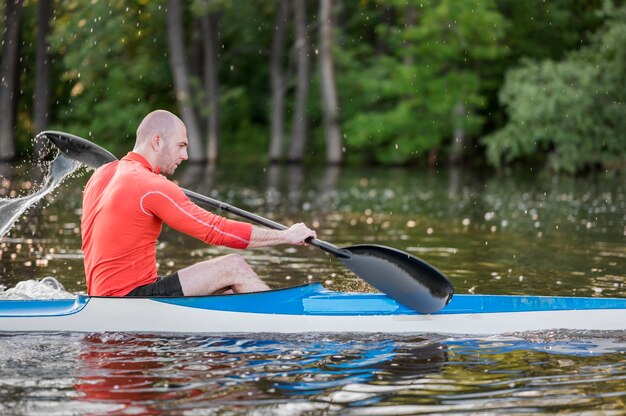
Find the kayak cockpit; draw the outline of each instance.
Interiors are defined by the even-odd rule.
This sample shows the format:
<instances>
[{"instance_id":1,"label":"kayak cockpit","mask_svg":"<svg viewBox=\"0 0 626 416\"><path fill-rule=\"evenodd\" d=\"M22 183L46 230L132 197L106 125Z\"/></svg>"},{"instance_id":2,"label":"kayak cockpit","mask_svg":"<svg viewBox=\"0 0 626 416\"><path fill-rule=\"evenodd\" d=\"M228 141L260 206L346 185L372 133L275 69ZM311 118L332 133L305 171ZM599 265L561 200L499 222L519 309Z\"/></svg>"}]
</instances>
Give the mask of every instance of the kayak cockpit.
<instances>
[{"instance_id":1,"label":"kayak cockpit","mask_svg":"<svg viewBox=\"0 0 626 416\"><path fill-rule=\"evenodd\" d=\"M380 293L347 293L328 290L318 283L304 285L261 292L248 293L233 295L218 295L199 297L151 298L151 300L188 308L205 309L235 312L273 314L298 315L324 315L347 316L415 314L418 313L398 303L390 297Z\"/></svg>"},{"instance_id":2,"label":"kayak cockpit","mask_svg":"<svg viewBox=\"0 0 626 416\"><path fill-rule=\"evenodd\" d=\"M90 299L88 296L79 295L72 299L31 300L8 300L0 302L0 317L34 317L59 316L75 314L84 308Z\"/></svg>"}]
</instances>

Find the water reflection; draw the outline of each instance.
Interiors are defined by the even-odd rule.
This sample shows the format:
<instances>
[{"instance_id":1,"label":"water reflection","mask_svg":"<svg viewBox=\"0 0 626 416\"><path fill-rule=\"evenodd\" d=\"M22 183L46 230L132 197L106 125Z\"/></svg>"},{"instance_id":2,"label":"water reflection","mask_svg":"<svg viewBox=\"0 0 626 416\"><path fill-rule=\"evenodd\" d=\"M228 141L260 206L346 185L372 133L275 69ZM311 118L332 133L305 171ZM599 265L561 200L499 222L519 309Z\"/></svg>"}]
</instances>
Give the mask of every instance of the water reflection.
<instances>
[{"instance_id":1,"label":"water reflection","mask_svg":"<svg viewBox=\"0 0 626 416\"><path fill-rule=\"evenodd\" d=\"M54 373L63 381L73 376L76 400L87 404L85 408L131 413L169 412L204 409L218 412L239 411L310 411L314 409L329 411L349 410L356 414L407 414L441 412L446 413L477 411L506 414L512 410L530 406L539 412L551 409L617 409L620 403L615 395L623 391L626 368L623 361L624 333L592 336L588 334L539 334L525 338L453 339L402 337L392 340L378 335L347 337L320 334L297 336L224 336L180 335L172 336L113 333L87 335L63 348L64 357ZM41 353L48 354L54 341L53 335ZM27 372L29 377L37 377L37 371L37 365ZM53 393L60 397L68 393L66 388ZM27 354L19 349L18 358L23 361ZM73 359L72 348L76 349L79 365ZM580 401L568 401L568 397L580 397ZM13 393L7 399L16 400Z\"/></svg>"},{"instance_id":2,"label":"water reflection","mask_svg":"<svg viewBox=\"0 0 626 416\"><path fill-rule=\"evenodd\" d=\"M286 213L291 214L298 213L306 209L310 205L303 205L303 201L305 193L303 186L304 180L305 178L303 165L299 164L291 164L287 166L286 176L287 180L286 188L287 186L287 200Z\"/></svg>"},{"instance_id":3,"label":"water reflection","mask_svg":"<svg viewBox=\"0 0 626 416\"><path fill-rule=\"evenodd\" d=\"M209 165L202 163L189 163L177 178L182 187L193 190L201 194L210 196L214 188L214 184L216 179L216 165Z\"/></svg>"},{"instance_id":4,"label":"water reflection","mask_svg":"<svg viewBox=\"0 0 626 416\"><path fill-rule=\"evenodd\" d=\"M463 177L463 172L464 168L460 166L451 166L448 170L448 179L447 194L449 199L453 200L457 198L460 192L461 188L461 180Z\"/></svg>"},{"instance_id":5,"label":"water reflection","mask_svg":"<svg viewBox=\"0 0 626 416\"><path fill-rule=\"evenodd\" d=\"M61 414L105 413L132 414L191 411L240 412L258 411L296 413L305 408L371 414L453 413L475 411L508 414L514 409L531 407L537 411L589 411L622 409L626 375L624 333L594 334L588 333L539 333L518 337L481 339L422 337L398 337L391 339L384 335L342 336L319 334L297 336L259 335L236 336L103 334L0 334L0 413L32 413Z\"/></svg>"},{"instance_id":6,"label":"water reflection","mask_svg":"<svg viewBox=\"0 0 626 416\"><path fill-rule=\"evenodd\" d=\"M281 188L282 190L281 182L283 166L278 164L271 164L267 169L267 184L265 188L265 203L266 209L270 212L277 210L280 206L281 198Z\"/></svg>"},{"instance_id":7,"label":"water reflection","mask_svg":"<svg viewBox=\"0 0 626 416\"><path fill-rule=\"evenodd\" d=\"M80 373L74 388L81 393L80 400L91 402L104 402L118 404L127 411L145 410L144 405L150 405L163 400L190 399L200 394L200 390L191 386L191 380L183 375L169 372L172 364L167 352L159 348L167 344L167 339L150 336L114 334L91 334L84 338L79 356L80 364ZM185 342L177 344L179 348L186 349Z\"/></svg>"},{"instance_id":8,"label":"water reflection","mask_svg":"<svg viewBox=\"0 0 626 416\"><path fill-rule=\"evenodd\" d=\"M331 212L336 210L336 202L339 192L339 183L341 178L342 172L341 166L335 165L326 166L320 178L319 184L316 197L318 201L319 210L322 212Z\"/></svg>"},{"instance_id":9,"label":"water reflection","mask_svg":"<svg viewBox=\"0 0 626 416\"><path fill-rule=\"evenodd\" d=\"M363 338L338 338L321 335L296 337L266 338L179 336L165 337L149 335L113 334L92 334L84 337L79 355L80 371L75 387L83 401L113 404L126 411L147 411L154 406L161 408L187 408L194 403L209 403L213 406L256 404L270 403L294 396L312 396L319 401L345 401L347 397L325 396L329 392L351 385L373 383L378 385L397 384L406 379L414 379L439 372L447 360L446 347L440 343L417 338L398 343L391 340L373 337ZM362 396L357 400L350 395L352 405L359 406L366 405ZM374 399L368 395L367 400L381 400Z\"/></svg>"},{"instance_id":10,"label":"water reflection","mask_svg":"<svg viewBox=\"0 0 626 416\"><path fill-rule=\"evenodd\" d=\"M333 210L335 205L334 201L337 195L337 188L341 175L341 166L329 166L312 171L307 167L300 164L279 165L273 164L267 168L264 209L270 213L277 210L286 212L291 215L301 215L302 211L309 211L313 209L324 211Z\"/></svg>"}]
</instances>

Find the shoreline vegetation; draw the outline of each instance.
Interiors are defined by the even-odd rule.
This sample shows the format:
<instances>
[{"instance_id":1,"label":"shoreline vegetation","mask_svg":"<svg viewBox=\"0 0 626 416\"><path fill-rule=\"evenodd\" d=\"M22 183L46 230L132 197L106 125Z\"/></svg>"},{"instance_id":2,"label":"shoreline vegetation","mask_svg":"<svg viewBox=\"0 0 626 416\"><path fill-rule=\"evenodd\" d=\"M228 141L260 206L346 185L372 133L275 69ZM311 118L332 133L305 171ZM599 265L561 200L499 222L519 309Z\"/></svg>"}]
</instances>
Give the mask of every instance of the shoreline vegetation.
<instances>
[{"instance_id":1,"label":"shoreline vegetation","mask_svg":"<svg viewBox=\"0 0 626 416\"><path fill-rule=\"evenodd\" d=\"M158 107L179 113L188 126L191 162L214 164L245 160L253 162L434 167L462 164L499 170L522 166L567 173L622 172L626 169L626 49L626 2L619 0L566 1L502 0L473 1L439 0L404 1L276 0L109 1L10 0L0 5L2 44L0 99L0 159L9 160L39 152L32 139L41 130L57 129L84 137L120 154L134 142L134 127L145 114Z\"/></svg>"}]
</instances>

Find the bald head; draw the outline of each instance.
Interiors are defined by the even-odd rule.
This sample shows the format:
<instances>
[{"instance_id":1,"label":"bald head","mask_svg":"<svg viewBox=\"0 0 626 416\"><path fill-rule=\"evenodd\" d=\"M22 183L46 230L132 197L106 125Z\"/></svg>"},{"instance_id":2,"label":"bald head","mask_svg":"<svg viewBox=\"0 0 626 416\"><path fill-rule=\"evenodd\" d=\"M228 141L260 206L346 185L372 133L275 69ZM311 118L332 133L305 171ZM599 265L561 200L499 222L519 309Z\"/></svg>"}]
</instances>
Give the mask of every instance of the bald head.
<instances>
[{"instance_id":1,"label":"bald head","mask_svg":"<svg viewBox=\"0 0 626 416\"><path fill-rule=\"evenodd\" d=\"M184 124L176 115L164 110L157 110L148 114L142 121L138 127L136 135L136 142L133 151L141 155L150 163L153 168L158 169L163 175L169 175L173 173L180 163L188 158L187 153L188 140L186 128Z\"/></svg>"},{"instance_id":2,"label":"bald head","mask_svg":"<svg viewBox=\"0 0 626 416\"><path fill-rule=\"evenodd\" d=\"M138 127L136 134L136 142L135 147L141 147L147 143L156 135L160 136L162 139L167 140L177 134L180 130L185 128L184 123L175 115L170 112L163 110L157 110L148 114L142 121Z\"/></svg>"}]
</instances>

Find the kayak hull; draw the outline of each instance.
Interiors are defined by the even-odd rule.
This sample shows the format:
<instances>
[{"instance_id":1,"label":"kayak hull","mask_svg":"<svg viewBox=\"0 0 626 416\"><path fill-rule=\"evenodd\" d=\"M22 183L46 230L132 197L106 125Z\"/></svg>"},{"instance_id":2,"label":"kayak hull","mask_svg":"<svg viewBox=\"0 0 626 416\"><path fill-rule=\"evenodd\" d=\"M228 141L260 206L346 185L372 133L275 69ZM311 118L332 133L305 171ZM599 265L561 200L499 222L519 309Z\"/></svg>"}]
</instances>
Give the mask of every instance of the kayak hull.
<instances>
[{"instance_id":1,"label":"kayak hull","mask_svg":"<svg viewBox=\"0 0 626 416\"><path fill-rule=\"evenodd\" d=\"M20 332L28 331L187 333L384 333L421 334L427 333L481 335L562 329L569 330L626 330L626 299L474 295L456 295L445 309L433 314L423 314L412 311L383 294L342 293L326 290L319 283L291 288L251 294L178 298L123 298L79 296L72 300L12 300L0 301L0 331Z\"/></svg>"}]
</instances>

